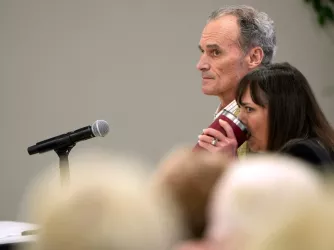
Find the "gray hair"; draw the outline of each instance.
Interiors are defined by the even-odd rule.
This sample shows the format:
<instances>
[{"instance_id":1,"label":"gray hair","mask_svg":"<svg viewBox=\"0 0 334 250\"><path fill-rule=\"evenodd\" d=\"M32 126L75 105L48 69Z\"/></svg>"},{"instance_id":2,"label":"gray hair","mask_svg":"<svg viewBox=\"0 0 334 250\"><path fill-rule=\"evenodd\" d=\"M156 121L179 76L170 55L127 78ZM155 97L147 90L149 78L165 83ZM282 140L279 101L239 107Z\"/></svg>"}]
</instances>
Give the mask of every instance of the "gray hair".
<instances>
[{"instance_id":1,"label":"gray hair","mask_svg":"<svg viewBox=\"0 0 334 250\"><path fill-rule=\"evenodd\" d=\"M270 64L276 52L276 37L274 25L273 21L266 13L257 11L257 10L249 6L243 5L238 6L230 6L221 8L213 11L209 17L208 22L219 19L220 17L228 15L232 15L237 17L240 29L240 37L239 42L241 45L243 52L246 53L252 48L256 46L261 47L264 53L264 57L261 64L265 65Z\"/></svg>"}]
</instances>

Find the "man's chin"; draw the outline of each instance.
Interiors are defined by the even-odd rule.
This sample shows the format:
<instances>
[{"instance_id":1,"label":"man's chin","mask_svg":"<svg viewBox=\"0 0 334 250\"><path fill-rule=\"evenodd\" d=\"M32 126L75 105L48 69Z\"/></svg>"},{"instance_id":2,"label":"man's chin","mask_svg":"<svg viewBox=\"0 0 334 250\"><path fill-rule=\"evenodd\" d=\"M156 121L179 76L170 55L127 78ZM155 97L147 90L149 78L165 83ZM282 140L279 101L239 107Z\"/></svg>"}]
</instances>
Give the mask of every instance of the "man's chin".
<instances>
[{"instance_id":1,"label":"man's chin","mask_svg":"<svg viewBox=\"0 0 334 250\"><path fill-rule=\"evenodd\" d=\"M216 96L218 94L216 92L202 87L202 93L206 95L212 96Z\"/></svg>"}]
</instances>

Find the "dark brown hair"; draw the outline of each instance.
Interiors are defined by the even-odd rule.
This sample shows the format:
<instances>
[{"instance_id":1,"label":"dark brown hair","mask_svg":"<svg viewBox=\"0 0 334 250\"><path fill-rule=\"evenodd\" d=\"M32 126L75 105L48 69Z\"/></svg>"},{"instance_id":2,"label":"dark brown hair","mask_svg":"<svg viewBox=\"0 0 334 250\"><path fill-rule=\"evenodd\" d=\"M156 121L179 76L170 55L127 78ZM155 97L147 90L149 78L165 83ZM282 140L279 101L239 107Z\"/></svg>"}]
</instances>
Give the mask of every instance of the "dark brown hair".
<instances>
[{"instance_id":1,"label":"dark brown hair","mask_svg":"<svg viewBox=\"0 0 334 250\"><path fill-rule=\"evenodd\" d=\"M334 141L334 131L330 125L322 111L306 78L298 69L285 62L286 63L277 63L261 67L247 74L239 83L236 94L236 100L240 105L243 95L249 86L252 101L258 105L268 108L268 151L278 151L288 142L294 139L309 138L317 138L327 149L333 149Z\"/></svg>"}]
</instances>

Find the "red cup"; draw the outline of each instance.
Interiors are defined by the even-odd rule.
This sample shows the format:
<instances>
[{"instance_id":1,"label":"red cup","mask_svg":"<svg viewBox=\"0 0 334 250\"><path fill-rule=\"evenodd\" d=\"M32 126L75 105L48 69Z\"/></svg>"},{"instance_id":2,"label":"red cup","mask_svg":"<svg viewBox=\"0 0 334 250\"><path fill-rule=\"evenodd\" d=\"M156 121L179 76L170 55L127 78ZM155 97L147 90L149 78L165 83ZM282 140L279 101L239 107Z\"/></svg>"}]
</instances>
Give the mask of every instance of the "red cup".
<instances>
[{"instance_id":1,"label":"red cup","mask_svg":"<svg viewBox=\"0 0 334 250\"><path fill-rule=\"evenodd\" d=\"M216 118L212 124L209 127L217 130L221 132L225 135L226 135L226 133L224 129L220 126L219 121L221 119L227 122L232 128L234 132L236 139L238 143L238 147L239 147L247 140L247 136L248 132L247 131L247 127L232 113L226 110L223 110L220 116ZM197 143L193 149L193 151L202 150L204 149Z\"/></svg>"}]
</instances>

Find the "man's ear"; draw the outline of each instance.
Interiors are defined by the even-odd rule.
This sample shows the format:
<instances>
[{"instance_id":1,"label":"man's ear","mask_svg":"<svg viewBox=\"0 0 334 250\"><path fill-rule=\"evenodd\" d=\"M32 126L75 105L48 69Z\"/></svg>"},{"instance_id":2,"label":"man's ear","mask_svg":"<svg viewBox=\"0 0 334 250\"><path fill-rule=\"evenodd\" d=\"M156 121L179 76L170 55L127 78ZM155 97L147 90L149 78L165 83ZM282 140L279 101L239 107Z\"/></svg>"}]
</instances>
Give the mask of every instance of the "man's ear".
<instances>
[{"instance_id":1,"label":"man's ear","mask_svg":"<svg viewBox=\"0 0 334 250\"><path fill-rule=\"evenodd\" d=\"M261 47L253 47L248 53L247 58L247 62L249 69L253 69L261 65L264 55L264 53Z\"/></svg>"}]
</instances>

